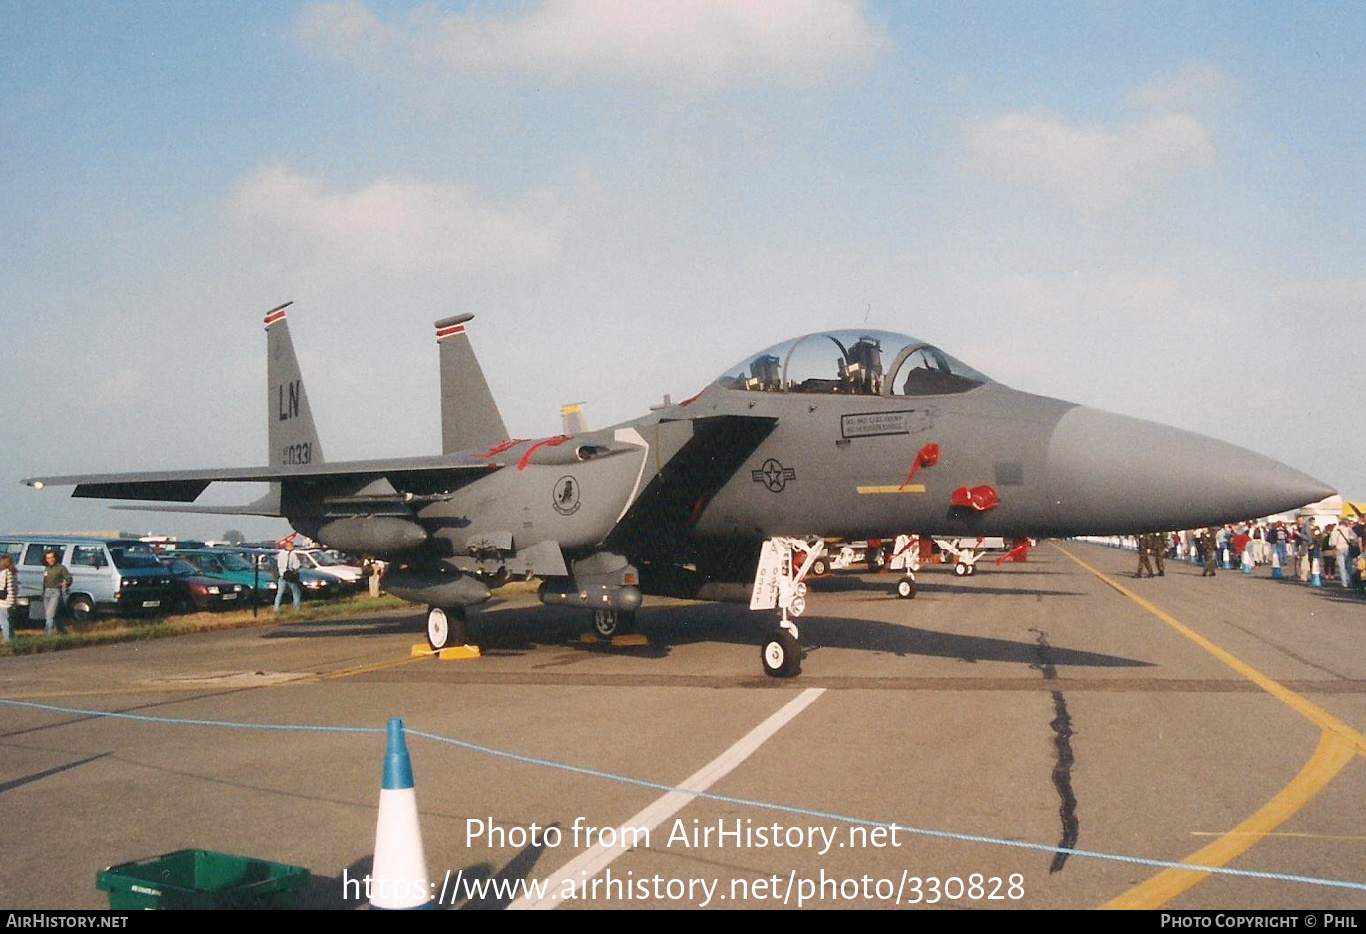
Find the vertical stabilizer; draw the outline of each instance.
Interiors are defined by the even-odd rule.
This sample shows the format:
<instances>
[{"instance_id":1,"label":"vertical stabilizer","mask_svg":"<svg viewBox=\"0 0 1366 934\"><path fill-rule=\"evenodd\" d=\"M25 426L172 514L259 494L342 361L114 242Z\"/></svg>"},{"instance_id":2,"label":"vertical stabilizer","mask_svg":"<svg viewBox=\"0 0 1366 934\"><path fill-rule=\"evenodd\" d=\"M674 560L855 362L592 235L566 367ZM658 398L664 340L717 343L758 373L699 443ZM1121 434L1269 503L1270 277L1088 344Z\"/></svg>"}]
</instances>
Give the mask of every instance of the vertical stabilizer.
<instances>
[{"instance_id":1,"label":"vertical stabilizer","mask_svg":"<svg viewBox=\"0 0 1366 934\"><path fill-rule=\"evenodd\" d=\"M268 463L274 467L304 466L323 462L323 454L307 398L286 318L286 309L293 302L288 302L270 311L265 318L267 338L268 431Z\"/></svg>"},{"instance_id":2,"label":"vertical stabilizer","mask_svg":"<svg viewBox=\"0 0 1366 934\"><path fill-rule=\"evenodd\" d=\"M560 410L563 434L572 436L588 432L589 428L586 416L583 410L583 402L563 405Z\"/></svg>"},{"instance_id":3,"label":"vertical stabilizer","mask_svg":"<svg viewBox=\"0 0 1366 934\"><path fill-rule=\"evenodd\" d=\"M466 333L466 323L473 318L473 314L463 314L435 322L438 343L441 393L442 452L447 454L464 450L489 447L508 438L508 433Z\"/></svg>"}]
</instances>

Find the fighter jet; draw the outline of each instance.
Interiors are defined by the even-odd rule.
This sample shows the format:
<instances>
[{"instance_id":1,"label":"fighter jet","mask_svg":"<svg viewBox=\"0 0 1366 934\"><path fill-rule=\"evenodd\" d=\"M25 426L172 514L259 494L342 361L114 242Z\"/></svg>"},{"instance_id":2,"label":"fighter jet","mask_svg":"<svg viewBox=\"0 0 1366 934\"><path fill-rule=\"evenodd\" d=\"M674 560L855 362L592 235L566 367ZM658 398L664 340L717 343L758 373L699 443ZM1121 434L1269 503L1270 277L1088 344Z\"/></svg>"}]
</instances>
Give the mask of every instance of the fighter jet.
<instances>
[{"instance_id":1,"label":"fighter jet","mask_svg":"<svg viewBox=\"0 0 1366 934\"><path fill-rule=\"evenodd\" d=\"M269 465L253 468L29 478L30 486L74 485L73 496L151 501L164 510L275 516L328 547L380 556L399 568L385 578L390 592L427 608L427 637L434 650L465 640L465 608L488 600L491 588L511 577L540 576L542 603L590 608L599 635L629 631L644 594L749 601L752 607L783 607L781 623L764 642L760 657L769 676L797 674L802 656L795 623L804 575L824 538L871 539L910 529L943 537L1053 537L1198 527L1284 511L1331 495L1324 483L1251 451L1182 430L1008 388L923 340L867 328L806 334L743 357L696 395L616 426L539 438L511 439L470 344L468 313L435 324L441 373L442 455L325 463L289 332L285 304L267 313ZM265 498L240 507L190 506L210 482L269 482Z\"/></svg>"}]
</instances>

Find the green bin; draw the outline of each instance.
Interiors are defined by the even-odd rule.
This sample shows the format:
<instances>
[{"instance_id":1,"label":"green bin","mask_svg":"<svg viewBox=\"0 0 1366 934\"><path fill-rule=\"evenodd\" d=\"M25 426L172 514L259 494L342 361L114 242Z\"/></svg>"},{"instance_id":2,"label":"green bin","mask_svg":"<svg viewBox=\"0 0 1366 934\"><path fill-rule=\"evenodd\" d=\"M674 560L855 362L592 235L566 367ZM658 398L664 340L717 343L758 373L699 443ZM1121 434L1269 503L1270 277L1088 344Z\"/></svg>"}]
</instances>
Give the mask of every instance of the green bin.
<instances>
[{"instance_id":1,"label":"green bin","mask_svg":"<svg viewBox=\"0 0 1366 934\"><path fill-rule=\"evenodd\" d=\"M109 893L111 910L169 909L275 909L295 907L298 894L309 885L309 869L250 858L194 849L187 849L143 860L112 866L96 874L96 887Z\"/></svg>"}]
</instances>

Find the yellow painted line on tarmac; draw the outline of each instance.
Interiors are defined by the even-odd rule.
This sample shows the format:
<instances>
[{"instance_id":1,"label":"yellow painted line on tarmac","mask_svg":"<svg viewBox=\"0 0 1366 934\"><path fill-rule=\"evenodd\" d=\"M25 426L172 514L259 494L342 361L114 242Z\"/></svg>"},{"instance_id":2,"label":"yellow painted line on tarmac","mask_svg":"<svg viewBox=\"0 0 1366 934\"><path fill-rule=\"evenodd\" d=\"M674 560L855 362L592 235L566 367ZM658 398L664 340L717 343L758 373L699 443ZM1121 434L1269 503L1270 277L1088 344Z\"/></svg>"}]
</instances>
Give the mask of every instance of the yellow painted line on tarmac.
<instances>
[{"instance_id":1,"label":"yellow painted line on tarmac","mask_svg":"<svg viewBox=\"0 0 1366 934\"><path fill-rule=\"evenodd\" d=\"M1273 832L1262 836L1268 837L1304 839L1340 842L1348 842L1359 843L1366 842L1366 836L1358 835L1319 834L1299 832ZM1199 836L1220 837L1240 833L1239 831L1216 832L1198 831L1192 831L1191 836Z\"/></svg>"},{"instance_id":2,"label":"yellow painted line on tarmac","mask_svg":"<svg viewBox=\"0 0 1366 934\"><path fill-rule=\"evenodd\" d=\"M925 486L921 484L911 484L904 486L859 486L855 488L860 495L901 494L925 493Z\"/></svg>"},{"instance_id":3,"label":"yellow painted line on tarmac","mask_svg":"<svg viewBox=\"0 0 1366 934\"><path fill-rule=\"evenodd\" d=\"M1315 796L1358 754L1366 755L1366 737L1330 713L1236 657L1054 542L1053 546L1097 578L1154 615L1244 677L1321 728L1320 744L1302 770L1284 789L1244 821L1182 862L1220 868L1250 849L1296 813ZM1170 868L1100 907L1107 909L1156 909L1205 879L1210 873Z\"/></svg>"},{"instance_id":4,"label":"yellow painted line on tarmac","mask_svg":"<svg viewBox=\"0 0 1366 934\"><path fill-rule=\"evenodd\" d=\"M1307 699L1242 661L1140 596L1112 579L1059 545L1053 543L1062 553L1119 592L1141 606L1225 664L1324 730L1339 736L1353 746L1358 753L1366 756L1366 736Z\"/></svg>"},{"instance_id":5,"label":"yellow painted line on tarmac","mask_svg":"<svg viewBox=\"0 0 1366 934\"><path fill-rule=\"evenodd\" d=\"M1296 813L1323 789L1356 755L1355 747L1339 735L1324 730L1316 751L1301 771L1287 786L1260 809L1229 832L1187 857L1183 862L1195 865L1222 867L1249 850ZM1161 907L1208 877L1208 872L1173 868L1164 871L1101 906L1102 909L1131 910L1151 910Z\"/></svg>"},{"instance_id":6,"label":"yellow painted line on tarmac","mask_svg":"<svg viewBox=\"0 0 1366 934\"><path fill-rule=\"evenodd\" d=\"M311 678L307 678L289 682L282 682L280 686L285 686L293 684L301 684L318 683L324 681L336 680L413 663L431 656L420 656L418 657L406 657L331 671L319 674Z\"/></svg>"}]
</instances>

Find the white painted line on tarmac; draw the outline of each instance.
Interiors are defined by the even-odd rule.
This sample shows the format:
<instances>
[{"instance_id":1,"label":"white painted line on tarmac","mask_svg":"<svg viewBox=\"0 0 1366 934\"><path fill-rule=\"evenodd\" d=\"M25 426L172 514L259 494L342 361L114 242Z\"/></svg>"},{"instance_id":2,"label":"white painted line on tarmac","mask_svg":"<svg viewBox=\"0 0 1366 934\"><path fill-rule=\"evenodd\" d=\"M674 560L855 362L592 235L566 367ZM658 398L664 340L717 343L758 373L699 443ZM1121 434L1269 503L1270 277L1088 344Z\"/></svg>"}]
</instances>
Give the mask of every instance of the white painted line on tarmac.
<instances>
[{"instance_id":1,"label":"white painted line on tarmac","mask_svg":"<svg viewBox=\"0 0 1366 934\"><path fill-rule=\"evenodd\" d=\"M612 846L595 845L576 856L543 884L544 897L537 899L524 896L507 905L509 910L547 910L557 908L565 899L559 898L568 880L574 880L576 898L581 897L588 882L629 849L624 840L635 838L635 834L626 832L627 828L652 830L694 800L696 793L704 792L742 763L779 730L809 706L825 692L824 688L808 688L781 708L709 763L681 783L678 790L668 792L626 821L614 834L617 844Z\"/></svg>"}]
</instances>

